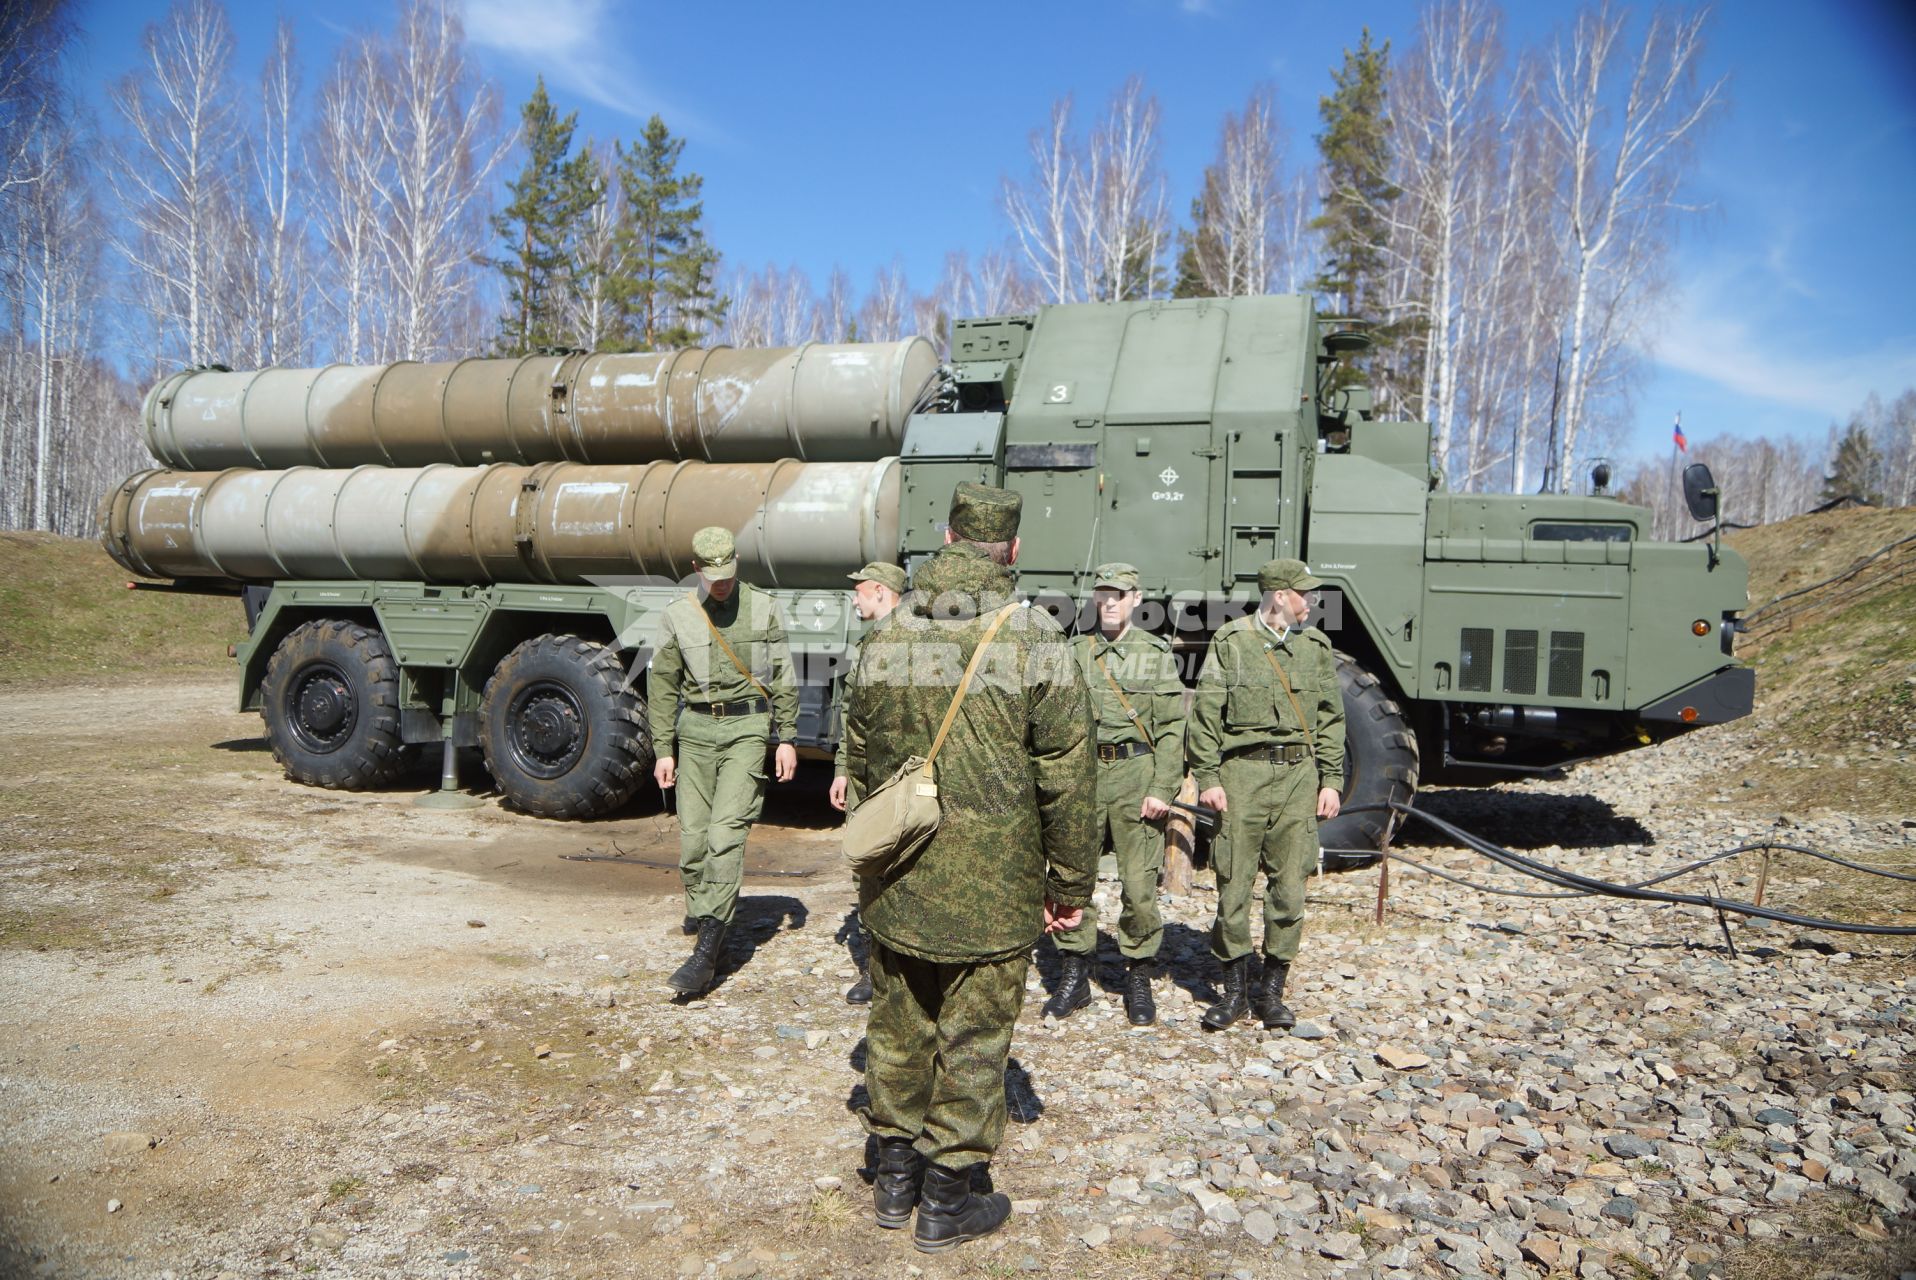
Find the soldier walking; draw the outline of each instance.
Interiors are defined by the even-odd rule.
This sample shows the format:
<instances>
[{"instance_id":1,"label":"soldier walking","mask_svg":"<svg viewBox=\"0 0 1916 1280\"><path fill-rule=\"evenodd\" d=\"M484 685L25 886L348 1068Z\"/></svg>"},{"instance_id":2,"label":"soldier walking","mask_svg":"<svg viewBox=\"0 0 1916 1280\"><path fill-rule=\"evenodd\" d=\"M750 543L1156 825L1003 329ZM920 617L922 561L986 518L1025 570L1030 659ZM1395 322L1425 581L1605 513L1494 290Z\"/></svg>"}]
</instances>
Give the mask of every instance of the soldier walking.
<instances>
[{"instance_id":1,"label":"soldier walking","mask_svg":"<svg viewBox=\"0 0 1916 1280\"><path fill-rule=\"evenodd\" d=\"M1097 632L1077 637L1072 644L1093 710L1098 764L1096 798L1101 841L1108 836L1121 879L1122 907L1117 930L1119 949L1127 963L1124 993L1125 1014L1132 1025L1149 1025L1157 1019L1152 987L1163 930L1157 897L1164 850L1162 822L1181 783L1184 763L1184 694L1168 640L1130 625L1141 598L1139 570L1129 564L1109 563L1097 568L1093 593L1098 623ZM1091 1001L1090 977L1097 947L1097 908L1088 904L1079 925L1054 937L1062 959L1060 980L1043 1012L1046 1017L1064 1018Z\"/></svg>"},{"instance_id":2,"label":"soldier walking","mask_svg":"<svg viewBox=\"0 0 1916 1280\"><path fill-rule=\"evenodd\" d=\"M1201 1019L1207 1029L1224 1029L1256 1009L1266 1028L1290 1028L1296 1019L1281 997L1301 939L1306 879L1318 851L1317 821L1337 816L1344 779L1345 740L1343 708L1332 647L1320 631L1306 628L1312 603L1302 594L1322 587L1299 559L1278 559L1259 569L1260 607L1254 614L1228 622L1214 634L1201 671L1190 716L1188 752L1201 803L1219 812L1222 828L1211 852L1219 895L1210 948L1223 969L1224 995ZM1266 874L1262 982L1255 1002L1250 997L1250 897L1259 868Z\"/></svg>"},{"instance_id":3,"label":"soldier walking","mask_svg":"<svg viewBox=\"0 0 1916 1280\"><path fill-rule=\"evenodd\" d=\"M848 576L857 584L854 589L854 609L860 619L872 625L860 639L852 654L841 695L841 705L848 706L858 658L866 639L889 619L906 590L907 582L904 570L895 564L874 561ZM834 777L829 794L830 803L841 812L855 806L861 795L852 792L848 770L846 741L842 727L834 763ZM856 959L859 971L855 984L844 994L846 1003L854 1005L870 1004L869 942L866 949Z\"/></svg>"},{"instance_id":4,"label":"soldier walking","mask_svg":"<svg viewBox=\"0 0 1916 1280\"><path fill-rule=\"evenodd\" d=\"M648 684L648 721L657 757L654 774L661 789L677 788L681 835L680 871L687 903L683 931L698 936L691 955L667 981L681 995L699 994L711 986L725 934L733 919L743 873L743 850L749 828L762 811L767 740L776 724L775 773L781 783L795 776L798 694L787 640L776 604L765 594L738 580L735 538L730 530L715 526L698 530L692 541L698 588L666 609Z\"/></svg>"},{"instance_id":5,"label":"soldier walking","mask_svg":"<svg viewBox=\"0 0 1916 1280\"><path fill-rule=\"evenodd\" d=\"M994 624L998 627L934 763L943 822L924 849L902 866L860 883L861 918L872 939L865 1124L879 1142L873 1204L880 1226L903 1227L917 1205L913 1242L923 1251L939 1251L995 1231L1011 1212L1007 1195L970 1191L971 1174L992 1159L1006 1123L1004 1072L1034 943L1044 932L1075 926L1091 896L1097 856L1094 756L1083 684L1063 633L1047 613L1014 604L1008 566L1015 561L1021 499L1011 492L966 482L954 493L946 546L916 569L906 609L863 645L847 725L847 777L864 790L889 777L911 756L926 756L964 670Z\"/></svg>"}]
</instances>

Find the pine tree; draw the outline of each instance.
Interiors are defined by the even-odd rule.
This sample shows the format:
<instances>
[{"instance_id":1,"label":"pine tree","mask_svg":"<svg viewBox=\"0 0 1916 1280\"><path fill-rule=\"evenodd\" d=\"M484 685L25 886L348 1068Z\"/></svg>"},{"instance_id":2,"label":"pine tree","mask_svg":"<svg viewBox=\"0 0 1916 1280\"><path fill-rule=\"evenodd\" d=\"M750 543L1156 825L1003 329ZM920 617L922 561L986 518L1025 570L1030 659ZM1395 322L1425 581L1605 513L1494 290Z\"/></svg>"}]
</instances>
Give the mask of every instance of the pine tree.
<instances>
[{"instance_id":1,"label":"pine tree","mask_svg":"<svg viewBox=\"0 0 1916 1280\"><path fill-rule=\"evenodd\" d=\"M625 217L619 233L623 269L611 286L620 324L619 346L627 350L694 345L722 319L725 303L715 290L719 256L702 231L701 176L678 171L685 141L673 138L660 116L652 116L639 143L630 148L619 146L620 178L625 198Z\"/></svg>"},{"instance_id":2,"label":"pine tree","mask_svg":"<svg viewBox=\"0 0 1916 1280\"><path fill-rule=\"evenodd\" d=\"M1370 359L1382 361L1393 335L1380 308L1384 267L1385 207L1401 193L1389 180L1390 152L1388 108L1389 40L1374 48L1366 26L1356 50L1346 49L1343 66L1334 73L1335 93L1319 99L1322 130L1317 136L1326 188L1322 209L1310 226L1322 236L1323 268L1313 285L1340 314L1369 320L1374 344Z\"/></svg>"},{"instance_id":3,"label":"pine tree","mask_svg":"<svg viewBox=\"0 0 1916 1280\"><path fill-rule=\"evenodd\" d=\"M1207 172L1204 193L1193 199L1191 207L1191 226L1179 229L1179 247L1171 293L1172 298L1189 298L1210 296L1203 277L1202 262L1214 237L1210 229L1213 224L1210 214L1210 195L1214 184L1211 174Z\"/></svg>"},{"instance_id":4,"label":"pine tree","mask_svg":"<svg viewBox=\"0 0 1916 1280\"><path fill-rule=\"evenodd\" d=\"M1884 469L1882 460L1861 423L1852 422L1835 448L1830 472L1826 477L1819 501L1827 503L1845 497L1855 497L1866 505L1881 506L1884 500L1881 490Z\"/></svg>"},{"instance_id":5,"label":"pine tree","mask_svg":"<svg viewBox=\"0 0 1916 1280\"><path fill-rule=\"evenodd\" d=\"M522 141L528 157L519 177L508 185L512 200L491 224L506 246L507 255L494 261L507 280L507 309L501 317L498 344L501 354L524 355L540 348L561 345L566 331L561 293L567 280L571 244L579 219L596 199L589 155L568 156L578 113L560 118L550 102L541 76L522 112Z\"/></svg>"}]
</instances>

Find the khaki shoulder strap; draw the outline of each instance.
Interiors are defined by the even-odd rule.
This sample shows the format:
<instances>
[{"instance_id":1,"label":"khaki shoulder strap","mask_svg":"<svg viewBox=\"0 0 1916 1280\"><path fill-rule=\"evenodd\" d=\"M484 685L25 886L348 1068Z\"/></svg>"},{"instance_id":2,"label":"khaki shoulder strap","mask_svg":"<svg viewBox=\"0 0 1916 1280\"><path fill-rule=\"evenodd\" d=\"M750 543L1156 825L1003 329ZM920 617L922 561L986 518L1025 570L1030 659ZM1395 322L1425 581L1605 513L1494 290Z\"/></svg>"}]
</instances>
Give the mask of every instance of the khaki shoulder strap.
<instances>
[{"instance_id":1,"label":"khaki shoulder strap","mask_svg":"<svg viewBox=\"0 0 1916 1280\"><path fill-rule=\"evenodd\" d=\"M1264 653L1278 676L1314 755L1315 751L1314 735L1283 669L1276 659L1274 651L1268 647L1264 647Z\"/></svg>"},{"instance_id":2,"label":"khaki shoulder strap","mask_svg":"<svg viewBox=\"0 0 1916 1280\"><path fill-rule=\"evenodd\" d=\"M750 682L769 703L773 697L769 691L742 662L703 608L696 595L688 593L687 597L707 627L714 639L741 675Z\"/></svg>"},{"instance_id":3,"label":"khaki shoulder strap","mask_svg":"<svg viewBox=\"0 0 1916 1280\"><path fill-rule=\"evenodd\" d=\"M987 648L1006 619L1020 606L1014 602L1000 610L994 618L974 651L963 674L935 738L927 754L924 770L929 775L930 767L954 722L959 707Z\"/></svg>"},{"instance_id":4,"label":"khaki shoulder strap","mask_svg":"<svg viewBox=\"0 0 1916 1280\"><path fill-rule=\"evenodd\" d=\"M1139 714L1134 708L1121 687L1105 663L1102 655L1094 653L1094 660L1117 696L1125 714L1135 725L1139 723Z\"/></svg>"}]
</instances>

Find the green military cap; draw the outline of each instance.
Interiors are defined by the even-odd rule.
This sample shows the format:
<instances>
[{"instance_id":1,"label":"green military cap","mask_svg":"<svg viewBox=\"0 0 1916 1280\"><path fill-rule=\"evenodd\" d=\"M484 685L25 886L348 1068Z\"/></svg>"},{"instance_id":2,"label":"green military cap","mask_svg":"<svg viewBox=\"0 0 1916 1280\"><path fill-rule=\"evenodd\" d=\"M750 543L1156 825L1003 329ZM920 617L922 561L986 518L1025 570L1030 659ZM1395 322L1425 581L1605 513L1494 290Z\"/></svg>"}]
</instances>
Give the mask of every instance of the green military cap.
<instances>
[{"instance_id":1,"label":"green military cap","mask_svg":"<svg viewBox=\"0 0 1916 1280\"><path fill-rule=\"evenodd\" d=\"M1301 592L1317 589L1324 584L1312 574L1302 560L1286 558L1269 561L1260 567L1257 575L1259 588L1264 591L1287 589Z\"/></svg>"},{"instance_id":2,"label":"green military cap","mask_svg":"<svg viewBox=\"0 0 1916 1280\"><path fill-rule=\"evenodd\" d=\"M734 534L723 526L710 526L698 530L692 537L692 553L700 574L710 580L721 580L735 577L737 569L736 544Z\"/></svg>"},{"instance_id":3,"label":"green military cap","mask_svg":"<svg viewBox=\"0 0 1916 1280\"><path fill-rule=\"evenodd\" d=\"M1135 566L1120 562L1113 562L1100 565L1095 570L1094 588L1110 588L1122 591L1140 590L1140 572Z\"/></svg>"},{"instance_id":4,"label":"green military cap","mask_svg":"<svg viewBox=\"0 0 1916 1280\"><path fill-rule=\"evenodd\" d=\"M1012 491L971 482L962 482L955 487L950 510L949 526L955 537L968 541L984 543L1008 542L1017 536L1022 506L1022 495Z\"/></svg>"},{"instance_id":5,"label":"green military cap","mask_svg":"<svg viewBox=\"0 0 1916 1280\"><path fill-rule=\"evenodd\" d=\"M902 595L907 591L907 580L903 568L891 563L874 561L848 576L853 581L872 581L887 587L897 594Z\"/></svg>"}]
</instances>

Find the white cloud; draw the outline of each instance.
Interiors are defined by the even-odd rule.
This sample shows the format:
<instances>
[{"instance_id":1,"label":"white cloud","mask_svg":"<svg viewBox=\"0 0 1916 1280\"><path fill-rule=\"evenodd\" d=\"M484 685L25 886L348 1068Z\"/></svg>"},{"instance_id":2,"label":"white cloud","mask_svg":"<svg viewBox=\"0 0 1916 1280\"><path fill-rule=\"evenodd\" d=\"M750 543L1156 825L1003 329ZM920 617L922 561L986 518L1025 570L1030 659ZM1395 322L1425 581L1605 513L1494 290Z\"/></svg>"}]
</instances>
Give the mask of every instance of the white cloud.
<instances>
[{"instance_id":1,"label":"white cloud","mask_svg":"<svg viewBox=\"0 0 1916 1280\"><path fill-rule=\"evenodd\" d=\"M656 112L666 117L676 133L713 136L715 131L698 116L666 102L650 88L622 49L636 29L627 10L603 0L539 0L531 5L522 0L463 0L463 15L467 37L477 46L503 55L538 70L550 85L639 121Z\"/></svg>"},{"instance_id":2,"label":"white cloud","mask_svg":"<svg viewBox=\"0 0 1916 1280\"><path fill-rule=\"evenodd\" d=\"M1743 396L1825 416L1846 412L1873 391L1889 395L1916 384L1916 339L1908 335L1882 337L1855 323L1817 329L1775 322L1774 317L1760 317L1707 286L1688 291L1673 312L1654 350L1655 359L1665 366L1697 376ZM1871 338L1869 346L1832 349L1830 343L1844 335Z\"/></svg>"}]
</instances>

